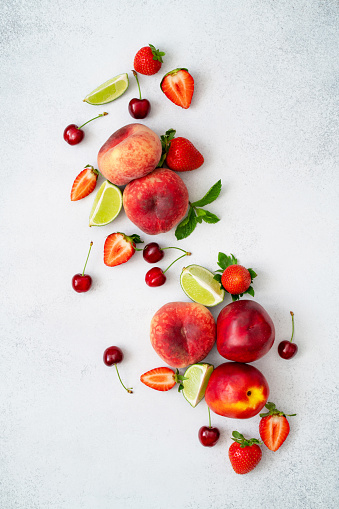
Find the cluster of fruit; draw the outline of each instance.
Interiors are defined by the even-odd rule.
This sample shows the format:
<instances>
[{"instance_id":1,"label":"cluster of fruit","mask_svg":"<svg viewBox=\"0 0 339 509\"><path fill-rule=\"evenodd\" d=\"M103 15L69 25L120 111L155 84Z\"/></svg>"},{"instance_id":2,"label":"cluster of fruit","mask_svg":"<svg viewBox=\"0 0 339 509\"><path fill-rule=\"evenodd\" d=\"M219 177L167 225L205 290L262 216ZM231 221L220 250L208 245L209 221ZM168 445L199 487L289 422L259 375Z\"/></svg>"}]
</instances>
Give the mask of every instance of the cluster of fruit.
<instances>
[{"instance_id":1,"label":"cluster of fruit","mask_svg":"<svg viewBox=\"0 0 339 509\"><path fill-rule=\"evenodd\" d=\"M271 349L275 338L274 324L265 309L254 301L240 299L246 294L254 297L253 281L257 274L253 269L239 265L235 256L219 252L217 269L214 274L204 267L193 265L183 268L179 279L182 289L193 302L173 302L165 305L156 312L151 322L151 344L162 360L171 367L157 367L141 375L140 379L143 384L160 391L167 391L179 383L179 389L193 408L205 397L209 413L209 426L200 427L198 436L202 445L210 447L216 444L220 435L219 430L211 426L210 409L221 416L243 419L255 416L266 406L268 413L263 415L259 425L260 437L270 450L277 451L289 433L289 426L285 414L276 409L273 403L268 402L269 386L263 374L249 363L259 359ZM123 205L127 217L145 234L152 235L167 232L176 226L175 234L178 241L187 237L195 230L198 223L216 223L220 218L204 208L217 199L221 191L221 180L215 183L200 200L189 200L187 187L177 173L196 170L205 162L203 156L187 138L177 137L175 129L170 129L160 138L148 127L136 123L122 127L112 134L98 152L98 170L88 164L76 178L71 189L71 200L76 201L84 198L94 191L100 173L105 179L96 195L90 215L89 226L102 226L116 219ZM165 274L174 262L192 253L178 247L161 247L155 242L148 243L143 249L136 247L142 241L139 235L114 232L106 238L104 246L104 263L111 267L125 263L138 251L142 251L144 260L149 263L155 263L163 259L165 249L178 249L183 253L164 270L155 266L146 273L145 282L150 287L162 286L166 280ZM133 118L145 118L150 110L150 101L141 98L138 74L153 75L161 69L163 53L150 44L135 55L133 73L137 82L140 96L129 101L128 110ZM160 84L161 90L173 103L186 109L190 106L194 90L194 81L187 69L179 68L165 74ZM248 473L262 458L259 439L245 439L241 433L234 430L229 455L234 470L238 473ZM91 104L105 104L121 96L129 86L127 73L117 76L95 89L84 100ZM118 346L111 346L105 350L103 360L107 366L115 366L120 383L129 394L133 391L122 383L117 365L123 360L123 352ZM93 280L84 272L93 242L91 242L83 273L73 276L72 287L79 293L88 291ZM90 120L78 128L74 123L64 130L64 139L71 145L79 143L85 137L82 128ZM279 343L278 352L283 359L290 359L297 351L297 346L292 342L294 333L294 316L292 312L292 339ZM213 365L201 363L214 346L216 340L219 354L228 360L214 369ZM216 323L207 306L214 306L224 301L225 293L231 294L232 302L221 310ZM179 372L179 368L187 368L183 376ZM106 116L106 111L94 118ZM125 186L123 194L118 186Z\"/></svg>"}]
</instances>

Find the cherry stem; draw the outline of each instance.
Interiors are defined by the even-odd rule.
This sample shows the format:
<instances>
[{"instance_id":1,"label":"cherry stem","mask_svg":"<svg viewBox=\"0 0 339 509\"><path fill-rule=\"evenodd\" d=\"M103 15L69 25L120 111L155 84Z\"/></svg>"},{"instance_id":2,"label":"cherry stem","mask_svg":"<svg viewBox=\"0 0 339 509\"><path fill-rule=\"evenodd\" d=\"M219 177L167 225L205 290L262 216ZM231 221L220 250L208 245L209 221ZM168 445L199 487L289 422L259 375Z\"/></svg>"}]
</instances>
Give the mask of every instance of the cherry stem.
<instances>
[{"instance_id":1,"label":"cherry stem","mask_svg":"<svg viewBox=\"0 0 339 509\"><path fill-rule=\"evenodd\" d=\"M186 253L182 255L172 262L163 272L163 274L177 261L182 258L186 256L190 256L192 254L189 252L184 252Z\"/></svg>"},{"instance_id":2,"label":"cherry stem","mask_svg":"<svg viewBox=\"0 0 339 509\"><path fill-rule=\"evenodd\" d=\"M138 76L135 70L132 70L134 76L135 76L137 83L139 91L139 95L141 101L142 98L141 95L141 91L139 83Z\"/></svg>"},{"instance_id":3,"label":"cherry stem","mask_svg":"<svg viewBox=\"0 0 339 509\"><path fill-rule=\"evenodd\" d=\"M88 260L91 250L93 243L94 242L90 242L90 245L88 253L84 267L82 275L83 277L84 275L87 264Z\"/></svg>"},{"instance_id":4,"label":"cherry stem","mask_svg":"<svg viewBox=\"0 0 339 509\"><path fill-rule=\"evenodd\" d=\"M159 250L172 249L177 249L185 253L187 253L184 249L177 247L172 246L172 247L159 248L161 249Z\"/></svg>"},{"instance_id":5,"label":"cherry stem","mask_svg":"<svg viewBox=\"0 0 339 509\"><path fill-rule=\"evenodd\" d=\"M132 394L133 393L132 388L126 388L121 379L118 368L116 362L115 365L118 377L120 382L123 387L127 392Z\"/></svg>"},{"instance_id":6,"label":"cherry stem","mask_svg":"<svg viewBox=\"0 0 339 509\"><path fill-rule=\"evenodd\" d=\"M209 428L213 427L211 425L211 420L210 409L208 406L209 420Z\"/></svg>"},{"instance_id":7,"label":"cherry stem","mask_svg":"<svg viewBox=\"0 0 339 509\"><path fill-rule=\"evenodd\" d=\"M109 113L105 112L101 114L99 114L99 115L95 117L90 120L89 120L83 124L79 127L76 128L80 130L83 126L84 126L93 120L103 116L109 115L107 114Z\"/></svg>"},{"instance_id":8,"label":"cherry stem","mask_svg":"<svg viewBox=\"0 0 339 509\"><path fill-rule=\"evenodd\" d=\"M294 334L294 314L291 310L290 313L292 317L292 334L291 339L290 341L292 342Z\"/></svg>"}]
</instances>

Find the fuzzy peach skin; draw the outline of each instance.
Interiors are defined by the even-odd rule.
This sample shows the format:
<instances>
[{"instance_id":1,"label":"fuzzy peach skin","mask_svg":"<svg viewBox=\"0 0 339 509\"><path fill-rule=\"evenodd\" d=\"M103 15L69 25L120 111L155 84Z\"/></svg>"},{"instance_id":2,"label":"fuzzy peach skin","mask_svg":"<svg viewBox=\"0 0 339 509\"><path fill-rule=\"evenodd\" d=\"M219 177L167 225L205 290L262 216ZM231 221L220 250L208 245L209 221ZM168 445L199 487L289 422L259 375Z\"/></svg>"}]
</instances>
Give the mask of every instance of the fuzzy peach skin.
<instances>
[{"instance_id":1,"label":"fuzzy peach skin","mask_svg":"<svg viewBox=\"0 0 339 509\"><path fill-rule=\"evenodd\" d=\"M151 322L150 333L151 344L159 356L169 365L176 368L182 368L200 361L204 359L213 347L216 337L216 327L214 319L211 313L207 308L200 304L183 302L171 302L161 307L154 315Z\"/></svg>"},{"instance_id":2,"label":"fuzzy peach skin","mask_svg":"<svg viewBox=\"0 0 339 509\"><path fill-rule=\"evenodd\" d=\"M123 195L123 204L126 215L140 230L150 235L154 235L166 232L170 230L183 219L187 211L189 200L188 191L182 179L174 171L164 168L159 168L150 173L146 176L135 180L128 184L125 189Z\"/></svg>"},{"instance_id":3,"label":"fuzzy peach skin","mask_svg":"<svg viewBox=\"0 0 339 509\"><path fill-rule=\"evenodd\" d=\"M115 185L122 186L127 184L134 179L145 176L156 168L161 156L162 150L160 139L154 132L145 125L135 123L124 126L112 134L98 152L98 167L103 176Z\"/></svg>"},{"instance_id":4,"label":"fuzzy peach skin","mask_svg":"<svg viewBox=\"0 0 339 509\"><path fill-rule=\"evenodd\" d=\"M217 414L227 417L233 418L244 419L257 415L266 403L269 395L269 386L263 374L255 367L244 363L232 362L228 362L220 365L213 371L208 383L205 395L205 400L210 409Z\"/></svg>"}]
</instances>

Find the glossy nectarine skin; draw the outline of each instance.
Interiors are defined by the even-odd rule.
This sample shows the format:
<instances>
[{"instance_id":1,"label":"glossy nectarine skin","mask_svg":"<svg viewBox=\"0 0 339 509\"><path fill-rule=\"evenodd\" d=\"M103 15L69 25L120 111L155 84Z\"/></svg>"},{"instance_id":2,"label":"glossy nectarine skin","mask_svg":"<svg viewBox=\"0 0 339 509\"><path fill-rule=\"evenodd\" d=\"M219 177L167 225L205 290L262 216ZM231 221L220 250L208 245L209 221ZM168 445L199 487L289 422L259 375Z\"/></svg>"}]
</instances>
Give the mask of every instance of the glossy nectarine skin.
<instances>
[{"instance_id":1,"label":"glossy nectarine skin","mask_svg":"<svg viewBox=\"0 0 339 509\"><path fill-rule=\"evenodd\" d=\"M123 194L123 203L125 212L128 218L140 229L147 234L152 235L166 232L170 230L181 221L187 212L189 199L188 191L182 179L174 171L164 168L158 168L144 177L134 180L127 185Z\"/></svg>"},{"instance_id":2,"label":"glossy nectarine skin","mask_svg":"<svg viewBox=\"0 0 339 509\"><path fill-rule=\"evenodd\" d=\"M268 352L274 343L275 335L275 330L274 325L270 317L263 307L255 301L249 300L240 300L231 303L222 309L217 320L217 347L219 354L229 360L240 362L252 362L259 359Z\"/></svg>"},{"instance_id":3,"label":"glossy nectarine skin","mask_svg":"<svg viewBox=\"0 0 339 509\"><path fill-rule=\"evenodd\" d=\"M207 404L213 412L226 417L244 419L252 417L259 413L266 403L269 395L269 386L263 374L255 367L247 364L234 362L228 362L222 364L215 368L209 380L205 394L205 399Z\"/></svg>"},{"instance_id":4,"label":"glossy nectarine skin","mask_svg":"<svg viewBox=\"0 0 339 509\"><path fill-rule=\"evenodd\" d=\"M103 176L115 185L122 186L127 184L134 179L142 177L146 175L155 169L161 157L162 149L159 136L146 126L142 124L135 123L124 126L111 135L101 148L98 154L98 167Z\"/></svg>"},{"instance_id":5,"label":"glossy nectarine skin","mask_svg":"<svg viewBox=\"0 0 339 509\"><path fill-rule=\"evenodd\" d=\"M216 330L214 318L208 309L201 304L184 302L171 302L161 307L155 314L151 322L151 326L150 337L152 346L160 357L168 364L173 367L180 368L199 362L205 358L212 348L214 344L216 335Z\"/></svg>"}]
</instances>

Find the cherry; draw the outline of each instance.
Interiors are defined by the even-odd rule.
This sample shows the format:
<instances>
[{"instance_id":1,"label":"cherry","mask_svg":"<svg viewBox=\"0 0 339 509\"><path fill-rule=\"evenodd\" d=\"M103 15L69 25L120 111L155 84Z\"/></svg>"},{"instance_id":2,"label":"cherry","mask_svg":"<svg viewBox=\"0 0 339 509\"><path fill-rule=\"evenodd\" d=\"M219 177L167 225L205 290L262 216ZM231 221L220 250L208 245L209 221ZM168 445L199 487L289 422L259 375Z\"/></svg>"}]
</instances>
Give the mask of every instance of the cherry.
<instances>
[{"instance_id":1,"label":"cherry","mask_svg":"<svg viewBox=\"0 0 339 509\"><path fill-rule=\"evenodd\" d=\"M298 346L294 343L292 343L294 332L294 313L291 311L290 313L292 317L292 335L290 341L286 340L280 342L278 346L278 353L280 357L286 360L290 359L295 356L298 350Z\"/></svg>"},{"instance_id":2,"label":"cherry","mask_svg":"<svg viewBox=\"0 0 339 509\"><path fill-rule=\"evenodd\" d=\"M73 276L72 281L72 286L75 291L79 293L87 292L90 288L92 284L92 279L90 275L84 274L89 256L93 243L94 242L91 242L84 268L82 274L79 273Z\"/></svg>"},{"instance_id":3,"label":"cherry","mask_svg":"<svg viewBox=\"0 0 339 509\"><path fill-rule=\"evenodd\" d=\"M118 370L117 363L120 363L123 359L123 353L121 349L119 347L115 346L109 346L104 352L103 356L103 360L106 365L110 367L110 366L115 365L118 377L121 384L125 390L129 393L133 393L132 388L126 388L122 381Z\"/></svg>"},{"instance_id":4,"label":"cherry","mask_svg":"<svg viewBox=\"0 0 339 509\"><path fill-rule=\"evenodd\" d=\"M132 70L133 74L135 77L138 85L139 91L139 95L140 99L136 98L131 99L128 106L128 110L131 116L136 119L141 119L145 118L148 114L151 108L151 106L150 102L146 99L142 99L141 96L141 91L137 74L135 70Z\"/></svg>"},{"instance_id":5,"label":"cherry","mask_svg":"<svg viewBox=\"0 0 339 509\"><path fill-rule=\"evenodd\" d=\"M219 439L220 435L220 432L218 428L214 427L211 426L211 423L210 410L208 406L209 418L209 426L204 426L199 429L198 436L200 442L203 446L208 447L212 447L216 444Z\"/></svg>"},{"instance_id":6,"label":"cherry","mask_svg":"<svg viewBox=\"0 0 339 509\"><path fill-rule=\"evenodd\" d=\"M183 252L186 253L182 255L172 262L164 271L159 267L154 267L147 272L145 276L145 281L148 286L152 287L156 287L160 286L164 284L166 280L165 272L177 261L185 256L188 256L192 254L189 252Z\"/></svg>"},{"instance_id":7,"label":"cherry","mask_svg":"<svg viewBox=\"0 0 339 509\"><path fill-rule=\"evenodd\" d=\"M163 258L165 249L177 249L185 253L186 253L186 251L180 248L176 247L172 247L160 248L159 244L155 242L152 242L148 244L143 248L143 259L149 263L154 263L159 261Z\"/></svg>"},{"instance_id":8,"label":"cherry","mask_svg":"<svg viewBox=\"0 0 339 509\"><path fill-rule=\"evenodd\" d=\"M67 143L71 145L75 145L81 142L84 137L85 132L81 130L82 127L93 120L100 117L104 116L108 114L107 112L102 113L104 114L99 114L99 115L86 122L79 127L77 125L73 124L68 125L65 129L63 135L64 139Z\"/></svg>"}]
</instances>

